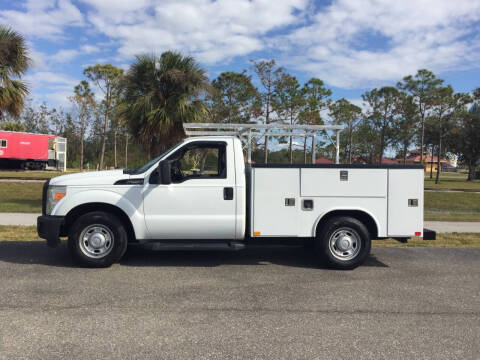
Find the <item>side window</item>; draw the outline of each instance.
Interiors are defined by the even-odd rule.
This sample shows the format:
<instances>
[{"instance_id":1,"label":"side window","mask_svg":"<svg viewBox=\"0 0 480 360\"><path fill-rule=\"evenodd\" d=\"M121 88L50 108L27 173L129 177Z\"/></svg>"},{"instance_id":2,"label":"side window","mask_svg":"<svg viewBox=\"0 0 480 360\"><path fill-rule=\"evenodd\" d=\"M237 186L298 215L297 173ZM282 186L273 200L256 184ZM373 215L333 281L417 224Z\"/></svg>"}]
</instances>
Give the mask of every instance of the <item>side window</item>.
<instances>
[{"instance_id":1,"label":"side window","mask_svg":"<svg viewBox=\"0 0 480 360\"><path fill-rule=\"evenodd\" d=\"M226 178L225 144L213 143L204 142L206 143L191 144L192 146L188 146L180 151L181 152L172 155L171 160L171 166L172 172L171 176L173 182L182 182L189 179L201 179L222 178Z\"/></svg>"},{"instance_id":2,"label":"side window","mask_svg":"<svg viewBox=\"0 0 480 360\"><path fill-rule=\"evenodd\" d=\"M7 140L2 140L4 139L0 140L0 148L7 148Z\"/></svg>"}]
</instances>

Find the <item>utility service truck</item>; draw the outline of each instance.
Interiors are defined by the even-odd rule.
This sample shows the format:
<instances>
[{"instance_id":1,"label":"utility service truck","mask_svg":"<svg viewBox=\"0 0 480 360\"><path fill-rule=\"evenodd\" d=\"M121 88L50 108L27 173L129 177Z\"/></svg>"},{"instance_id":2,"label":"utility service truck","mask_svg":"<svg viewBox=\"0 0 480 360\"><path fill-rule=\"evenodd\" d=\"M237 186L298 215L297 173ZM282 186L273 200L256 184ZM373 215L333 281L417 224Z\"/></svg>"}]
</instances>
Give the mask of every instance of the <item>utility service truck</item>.
<instances>
[{"instance_id":1,"label":"utility service truck","mask_svg":"<svg viewBox=\"0 0 480 360\"><path fill-rule=\"evenodd\" d=\"M435 238L435 233L423 229L423 183L424 171L422 166L312 164L298 165L260 164L246 163L240 138L234 135L224 136L199 136L186 139L140 168L71 174L54 178L46 182L43 189L42 213L37 222L38 233L52 248L60 244L59 237L68 236L68 247L74 259L83 266L104 267L119 261L130 243L144 244L156 250L207 250L222 249L239 250L251 244L273 245L282 242L311 244L319 261L336 268L351 269L363 263L369 254L372 239L393 238L403 241L412 237Z\"/></svg>"}]
</instances>

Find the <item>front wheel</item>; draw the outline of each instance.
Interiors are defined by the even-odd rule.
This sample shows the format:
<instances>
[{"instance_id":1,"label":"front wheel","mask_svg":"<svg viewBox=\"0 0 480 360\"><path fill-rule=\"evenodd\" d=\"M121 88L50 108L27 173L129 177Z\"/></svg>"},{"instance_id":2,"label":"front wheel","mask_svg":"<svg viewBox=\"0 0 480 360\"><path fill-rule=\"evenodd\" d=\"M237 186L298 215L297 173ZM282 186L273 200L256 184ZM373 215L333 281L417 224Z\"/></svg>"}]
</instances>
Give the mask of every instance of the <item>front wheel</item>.
<instances>
[{"instance_id":1,"label":"front wheel","mask_svg":"<svg viewBox=\"0 0 480 360\"><path fill-rule=\"evenodd\" d=\"M78 264L88 267L108 267L121 259L127 248L128 239L127 234L123 225L115 215L104 212L97 211L85 214L79 217L75 222L69 231L68 246L73 258Z\"/></svg>"},{"instance_id":2,"label":"front wheel","mask_svg":"<svg viewBox=\"0 0 480 360\"><path fill-rule=\"evenodd\" d=\"M353 269L362 264L369 255L371 247L371 241L369 232L363 223L356 219L351 217L336 217L327 221L317 234L315 241L315 249L322 262L326 262L329 266L339 269Z\"/></svg>"}]
</instances>

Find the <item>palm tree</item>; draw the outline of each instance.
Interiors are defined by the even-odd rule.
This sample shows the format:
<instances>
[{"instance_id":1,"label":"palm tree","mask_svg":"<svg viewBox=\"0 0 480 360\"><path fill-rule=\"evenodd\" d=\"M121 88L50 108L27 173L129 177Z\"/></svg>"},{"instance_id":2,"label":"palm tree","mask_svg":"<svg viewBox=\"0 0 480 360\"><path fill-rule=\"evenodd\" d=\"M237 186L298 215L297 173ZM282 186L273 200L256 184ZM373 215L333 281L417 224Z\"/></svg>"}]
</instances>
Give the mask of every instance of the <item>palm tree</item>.
<instances>
[{"instance_id":1,"label":"palm tree","mask_svg":"<svg viewBox=\"0 0 480 360\"><path fill-rule=\"evenodd\" d=\"M183 122L195 122L205 118L208 113L207 107L200 98L203 93L211 89L204 71L191 56L183 56L178 52L166 51L159 57L152 55L139 55L131 66L124 80L123 95L123 100L121 112L129 126L132 137L139 141L152 157L171 146L184 136Z\"/></svg>"},{"instance_id":2,"label":"palm tree","mask_svg":"<svg viewBox=\"0 0 480 360\"><path fill-rule=\"evenodd\" d=\"M14 116L18 116L23 108L25 98L28 93L28 86L20 79L24 75L30 66L31 60L29 57L24 37L18 33L7 27L0 25L0 121L4 116L4 112Z\"/></svg>"}]
</instances>

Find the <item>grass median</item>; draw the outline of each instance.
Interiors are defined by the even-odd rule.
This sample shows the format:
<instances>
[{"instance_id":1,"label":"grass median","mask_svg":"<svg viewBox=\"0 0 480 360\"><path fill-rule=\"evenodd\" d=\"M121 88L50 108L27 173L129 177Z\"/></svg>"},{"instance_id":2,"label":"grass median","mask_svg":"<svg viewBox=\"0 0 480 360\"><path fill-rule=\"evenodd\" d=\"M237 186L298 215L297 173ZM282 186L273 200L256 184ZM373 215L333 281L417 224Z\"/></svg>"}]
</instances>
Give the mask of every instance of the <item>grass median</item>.
<instances>
[{"instance_id":1,"label":"grass median","mask_svg":"<svg viewBox=\"0 0 480 360\"><path fill-rule=\"evenodd\" d=\"M424 205L424 220L447 221L480 221L480 193L450 192L444 192L426 191L424 195L425 204Z\"/></svg>"},{"instance_id":2,"label":"grass median","mask_svg":"<svg viewBox=\"0 0 480 360\"><path fill-rule=\"evenodd\" d=\"M0 171L0 178L17 179L48 179L59 176L64 175L75 173L80 171L77 169L69 169L65 172L57 171L48 171L22 170Z\"/></svg>"},{"instance_id":3,"label":"grass median","mask_svg":"<svg viewBox=\"0 0 480 360\"><path fill-rule=\"evenodd\" d=\"M0 182L0 212L12 212L35 213L41 213L41 202L43 182L28 182L30 183L12 182Z\"/></svg>"},{"instance_id":4,"label":"grass median","mask_svg":"<svg viewBox=\"0 0 480 360\"><path fill-rule=\"evenodd\" d=\"M379 240L373 240L373 247L431 247L454 248L480 248L480 233L441 233L436 235L438 239L433 241L425 241L419 238L414 238L409 240L408 243L401 243L393 239ZM36 230L35 226L0 226L0 242L9 241L45 241L37 236Z\"/></svg>"},{"instance_id":5,"label":"grass median","mask_svg":"<svg viewBox=\"0 0 480 360\"><path fill-rule=\"evenodd\" d=\"M434 172L431 180L428 173L426 174L424 184L425 188L438 189L440 190L445 189L460 190L458 189L471 190L480 190L480 180L470 181L466 181L467 177L467 174L457 173L441 173L440 176L439 183L435 185L435 178L436 174Z\"/></svg>"}]
</instances>

